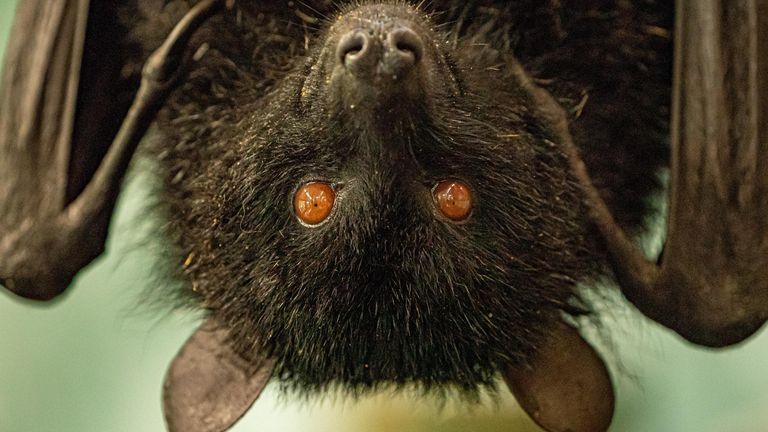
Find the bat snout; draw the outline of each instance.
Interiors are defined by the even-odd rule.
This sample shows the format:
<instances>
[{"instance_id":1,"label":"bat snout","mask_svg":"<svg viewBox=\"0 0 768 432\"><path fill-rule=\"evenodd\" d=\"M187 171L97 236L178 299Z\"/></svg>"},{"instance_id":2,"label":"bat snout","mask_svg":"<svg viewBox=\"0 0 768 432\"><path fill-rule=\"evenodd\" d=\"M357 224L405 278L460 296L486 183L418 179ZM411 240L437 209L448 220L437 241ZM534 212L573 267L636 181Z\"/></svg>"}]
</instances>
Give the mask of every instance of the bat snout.
<instances>
[{"instance_id":1,"label":"bat snout","mask_svg":"<svg viewBox=\"0 0 768 432\"><path fill-rule=\"evenodd\" d=\"M318 72L328 73L327 79L309 80L322 89L327 89L330 102L341 102L337 106L353 111L352 115L359 116L361 112L401 112L405 105L412 105L429 97L433 81L446 81L438 75L445 73L438 65L439 54L434 41L435 37L421 15L411 8L401 5L389 5L373 4L361 6L341 14L331 28L323 46L322 53L318 61Z\"/></svg>"}]
</instances>

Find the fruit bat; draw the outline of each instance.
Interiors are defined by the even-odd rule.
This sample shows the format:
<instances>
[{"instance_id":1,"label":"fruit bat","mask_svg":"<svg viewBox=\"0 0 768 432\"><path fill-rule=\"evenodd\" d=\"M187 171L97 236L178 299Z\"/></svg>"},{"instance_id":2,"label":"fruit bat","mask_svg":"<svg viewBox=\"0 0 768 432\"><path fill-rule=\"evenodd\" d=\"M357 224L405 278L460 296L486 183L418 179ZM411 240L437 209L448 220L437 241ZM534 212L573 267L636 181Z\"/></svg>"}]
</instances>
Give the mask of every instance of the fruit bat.
<instances>
[{"instance_id":1,"label":"fruit bat","mask_svg":"<svg viewBox=\"0 0 768 432\"><path fill-rule=\"evenodd\" d=\"M502 376L524 409L547 431L599 431L610 425L614 401L610 377L598 353L578 334L574 319L591 311L577 289L609 274L637 309L695 343L716 347L735 344L757 331L768 315L768 291L762 272L768 258L768 174L768 0L589 1L329 1L285 2L214 0L59 1L29 0L19 4L0 88L0 283L18 296L47 301L64 291L78 271L102 253L112 212L128 165L151 124L158 130L142 149L158 163L162 212L179 266L170 272L186 282L182 297L209 316L172 362L164 387L165 418L171 431L224 431L245 413L271 378L299 392L318 393L335 386L357 394L390 385L416 385L430 391L451 388L470 395ZM659 188L657 171L669 166L667 239L659 262L648 261L632 242L649 212L647 198Z\"/></svg>"}]
</instances>

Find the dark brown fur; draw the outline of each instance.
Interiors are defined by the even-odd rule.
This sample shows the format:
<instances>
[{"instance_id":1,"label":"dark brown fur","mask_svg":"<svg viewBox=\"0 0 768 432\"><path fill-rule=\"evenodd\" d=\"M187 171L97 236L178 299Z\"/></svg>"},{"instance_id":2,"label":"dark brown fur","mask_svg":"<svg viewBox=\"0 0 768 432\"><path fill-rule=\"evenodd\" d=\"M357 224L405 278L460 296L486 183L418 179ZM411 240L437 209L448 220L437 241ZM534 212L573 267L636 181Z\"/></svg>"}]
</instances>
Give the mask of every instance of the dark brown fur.
<instances>
[{"instance_id":1,"label":"dark brown fur","mask_svg":"<svg viewBox=\"0 0 768 432\"><path fill-rule=\"evenodd\" d=\"M427 99L418 113L392 123L388 138L372 127L354 128L327 103L334 94L311 76L311 66L323 63L318 51L341 7L325 2L238 2L236 10L209 22L197 38L199 60L160 118L160 135L152 149L161 167L164 191L161 199L192 301L216 315L231 328L236 349L248 357L259 344L279 359L277 373L302 389L321 389L334 382L356 391L387 383L451 384L467 390L491 383L499 366L524 363L560 313L576 313L582 309L573 287L601 275L605 258L592 240L580 193L568 170L566 160L525 91L528 75L555 95L572 116L570 127L596 182L620 223L638 233L648 212L647 198L657 188L657 173L667 155L666 135L670 85L670 1L434 1L411 14L430 31L460 89L452 94L438 85L426 89ZM298 224L290 206L292 193L301 182L319 177L345 185L333 219L317 229ZM430 209L428 186L445 177L461 177L474 187L477 205L469 222L458 226L437 219ZM125 17L142 20L133 37L147 51L155 47L188 6L182 1L144 1ZM391 140L409 144L412 157L392 156ZM300 95L309 84L310 97Z\"/></svg>"}]
</instances>

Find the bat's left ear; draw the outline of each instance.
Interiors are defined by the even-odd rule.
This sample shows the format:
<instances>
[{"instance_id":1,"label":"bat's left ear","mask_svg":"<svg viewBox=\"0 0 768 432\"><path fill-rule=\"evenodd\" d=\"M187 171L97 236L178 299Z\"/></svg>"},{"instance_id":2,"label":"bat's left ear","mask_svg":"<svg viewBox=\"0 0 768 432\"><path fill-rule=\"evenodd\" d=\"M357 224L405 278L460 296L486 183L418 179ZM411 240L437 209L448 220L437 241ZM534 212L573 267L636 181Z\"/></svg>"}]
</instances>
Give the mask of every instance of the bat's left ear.
<instances>
[{"instance_id":1,"label":"bat's left ear","mask_svg":"<svg viewBox=\"0 0 768 432\"><path fill-rule=\"evenodd\" d=\"M206 322L193 334L173 361L166 377L163 396L165 417L170 432L217 432L227 430L242 417L259 396L271 377L274 366L274 360L264 358L257 361L247 361L240 356L230 347L228 331L212 318Z\"/></svg>"},{"instance_id":2,"label":"bat's left ear","mask_svg":"<svg viewBox=\"0 0 768 432\"><path fill-rule=\"evenodd\" d=\"M614 409L614 392L609 374L603 361L596 352L580 335L577 330L566 324L561 323L548 337L528 366L510 369L504 373L504 378L521 406L532 418L536 423L549 432L598 432L607 430L611 422Z\"/></svg>"}]
</instances>

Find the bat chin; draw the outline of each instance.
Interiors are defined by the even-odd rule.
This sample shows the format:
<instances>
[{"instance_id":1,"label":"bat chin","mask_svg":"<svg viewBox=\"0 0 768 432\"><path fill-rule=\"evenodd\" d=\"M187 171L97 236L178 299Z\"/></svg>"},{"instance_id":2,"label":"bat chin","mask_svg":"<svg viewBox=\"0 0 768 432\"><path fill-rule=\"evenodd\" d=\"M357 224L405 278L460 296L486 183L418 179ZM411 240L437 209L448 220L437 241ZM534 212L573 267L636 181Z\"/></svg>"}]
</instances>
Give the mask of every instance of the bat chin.
<instances>
[{"instance_id":1,"label":"bat chin","mask_svg":"<svg viewBox=\"0 0 768 432\"><path fill-rule=\"evenodd\" d=\"M555 325L554 313L542 321L543 311L539 311L539 325L533 330L523 317L534 316L533 311L518 310L508 305L508 301L497 293L501 286L478 288L476 293L451 293L447 286L380 284L370 283L335 287L336 294L330 294L328 286L303 289L297 287L293 295L269 300L270 304L282 304L286 309L270 308L248 329L233 327L233 332L265 335L256 346L260 349L245 357L270 357L276 359L276 376L282 379L286 388L314 395L335 387L355 396L386 387L413 387L427 391L457 390L465 396L476 396L481 389L494 389L499 371L526 363L533 352L537 335ZM377 277L384 276L383 272L372 269L370 273Z\"/></svg>"}]
</instances>

